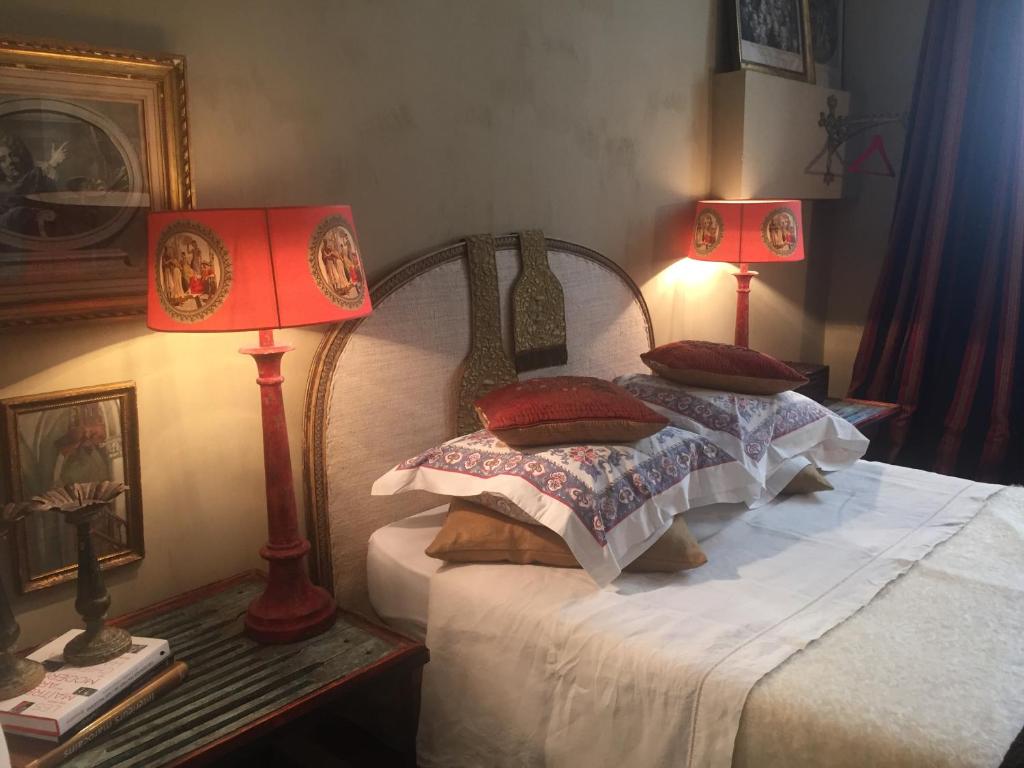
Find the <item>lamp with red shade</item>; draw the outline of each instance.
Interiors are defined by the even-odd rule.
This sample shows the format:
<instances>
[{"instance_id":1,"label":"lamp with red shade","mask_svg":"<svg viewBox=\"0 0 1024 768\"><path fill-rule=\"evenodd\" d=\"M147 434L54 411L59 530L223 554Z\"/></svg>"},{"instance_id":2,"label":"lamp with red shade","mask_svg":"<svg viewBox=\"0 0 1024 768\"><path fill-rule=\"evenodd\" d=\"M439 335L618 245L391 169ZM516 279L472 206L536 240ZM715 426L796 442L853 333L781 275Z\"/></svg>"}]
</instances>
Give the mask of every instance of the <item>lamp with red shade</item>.
<instances>
[{"instance_id":1,"label":"lamp with red shade","mask_svg":"<svg viewBox=\"0 0 1024 768\"><path fill-rule=\"evenodd\" d=\"M688 256L696 260L736 263L740 269L734 273L737 280L737 296L735 344L746 348L749 344L749 299L751 279L759 274L747 268L750 263L774 263L800 261L804 259L801 207L800 200L704 200L698 202Z\"/></svg>"},{"instance_id":2,"label":"lamp with red shade","mask_svg":"<svg viewBox=\"0 0 1024 768\"><path fill-rule=\"evenodd\" d=\"M288 643L320 633L333 624L337 608L329 592L311 583L304 560L311 545L299 533L282 391L281 357L294 347L275 344L272 329L342 321L370 314L371 304L349 206L292 208L200 210L150 213L148 219L149 242L147 323L153 330L177 332L259 331L259 346L239 350L255 358L260 386L269 541L259 552L269 565L265 592L248 607L245 624L249 636L262 643Z\"/></svg>"}]
</instances>

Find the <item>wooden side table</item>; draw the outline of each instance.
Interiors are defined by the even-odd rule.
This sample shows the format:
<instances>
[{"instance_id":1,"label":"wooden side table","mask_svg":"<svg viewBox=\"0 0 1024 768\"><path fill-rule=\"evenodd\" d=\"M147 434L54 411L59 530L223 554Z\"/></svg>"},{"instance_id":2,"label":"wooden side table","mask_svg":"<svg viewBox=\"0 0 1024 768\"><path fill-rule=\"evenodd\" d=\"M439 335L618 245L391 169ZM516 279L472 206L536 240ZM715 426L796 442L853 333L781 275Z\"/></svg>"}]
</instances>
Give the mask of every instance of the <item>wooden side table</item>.
<instances>
[{"instance_id":1,"label":"wooden side table","mask_svg":"<svg viewBox=\"0 0 1024 768\"><path fill-rule=\"evenodd\" d=\"M429 653L422 645L341 610L335 625L323 635L289 645L261 646L242 634L246 606L262 592L263 575L253 570L111 621L136 635L168 638L175 658L189 662L189 675L181 686L128 719L97 744L61 764L69 768L154 768L158 766L235 765L414 765L421 673ZM14 768L45 750L43 742L9 737ZM353 713L371 727L377 722L390 745L371 737L342 716Z\"/></svg>"},{"instance_id":2,"label":"wooden side table","mask_svg":"<svg viewBox=\"0 0 1024 768\"><path fill-rule=\"evenodd\" d=\"M793 390L817 402L823 402L828 398L829 378L829 369L828 365L787 361L786 364L807 378L809 382Z\"/></svg>"}]
</instances>

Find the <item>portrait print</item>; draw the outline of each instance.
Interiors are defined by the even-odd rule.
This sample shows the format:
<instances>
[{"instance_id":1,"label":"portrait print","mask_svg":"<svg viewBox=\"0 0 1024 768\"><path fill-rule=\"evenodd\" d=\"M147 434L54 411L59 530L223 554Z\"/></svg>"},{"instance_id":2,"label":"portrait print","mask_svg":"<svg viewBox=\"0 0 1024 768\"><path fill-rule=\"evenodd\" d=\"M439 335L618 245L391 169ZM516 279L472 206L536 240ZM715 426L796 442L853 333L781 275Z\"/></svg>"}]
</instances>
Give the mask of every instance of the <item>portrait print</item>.
<instances>
[{"instance_id":1,"label":"portrait print","mask_svg":"<svg viewBox=\"0 0 1024 768\"><path fill-rule=\"evenodd\" d=\"M309 264L315 281L326 297L338 306L347 309L357 309L363 304L366 288L365 275L358 246L354 233L345 219L339 216L332 216L322 221L311 238L309 257Z\"/></svg>"},{"instance_id":2,"label":"portrait print","mask_svg":"<svg viewBox=\"0 0 1024 768\"><path fill-rule=\"evenodd\" d=\"M809 36L807 0L734 0L735 7L739 62L742 67L760 69L777 74L813 81L814 72L809 43Z\"/></svg>"},{"instance_id":3,"label":"portrait print","mask_svg":"<svg viewBox=\"0 0 1024 768\"><path fill-rule=\"evenodd\" d=\"M57 100L11 99L0 102L0 246L11 252L50 251L59 248L78 249L101 244L121 234L140 208L127 202L145 203L146 184L139 159L143 149L136 113L123 105L106 110L119 118L125 129L109 116L80 104Z\"/></svg>"},{"instance_id":4,"label":"portrait print","mask_svg":"<svg viewBox=\"0 0 1024 768\"><path fill-rule=\"evenodd\" d=\"M141 488L139 484L137 430L135 416L135 392L133 384L2 400L5 448L10 458L2 484L4 498L25 500L71 483L110 481L127 483L129 490L115 500L93 526L93 540L100 563L120 564L141 558ZM22 592L73 578L77 562L75 531L58 511L49 510L30 514L16 529L16 554Z\"/></svg>"},{"instance_id":5,"label":"portrait print","mask_svg":"<svg viewBox=\"0 0 1024 768\"><path fill-rule=\"evenodd\" d=\"M820 85L837 89L842 88L842 68L844 33L844 0L810 0L809 9L813 55L815 66L815 82Z\"/></svg>"},{"instance_id":6,"label":"portrait print","mask_svg":"<svg viewBox=\"0 0 1024 768\"><path fill-rule=\"evenodd\" d=\"M188 161L184 58L173 55L101 50L85 45L6 39L0 43L0 326L143 314L146 300L147 211L192 207L191 172Z\"/></svg>"}]
</instances>

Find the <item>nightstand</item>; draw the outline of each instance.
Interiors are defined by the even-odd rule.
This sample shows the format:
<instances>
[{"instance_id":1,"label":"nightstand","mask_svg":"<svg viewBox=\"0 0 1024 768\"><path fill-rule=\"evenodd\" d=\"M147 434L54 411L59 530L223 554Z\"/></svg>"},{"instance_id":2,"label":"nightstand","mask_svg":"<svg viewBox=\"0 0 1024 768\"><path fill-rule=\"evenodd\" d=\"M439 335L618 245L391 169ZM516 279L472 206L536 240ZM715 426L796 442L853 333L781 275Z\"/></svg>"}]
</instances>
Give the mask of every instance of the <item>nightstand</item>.
<instances>
[{"instance_id":1,"label":"nightstand","mask_svg":"<svg viewBox=\"0 0 1024 768\"><path fill-rule=\"evenodd\" d=\"M823 402L828 398L829 378L829 369L828 365L785 361L786 364L808 379L807 383L793 390L817 402Z\"/></svg>"},{"instance_id":2,"label":"nightstand","mask_svg":"<svg viewBox=\"0 0 1024 768\"><path fill-rule=\"evenodd\" d=\"M901 406L893 403L846 398L847 399L827 399L822 402L831 410L857 427L860 432L872 442L865 458L873 460L883 460L885 442L882 427L898 414Z\"/></svg>"},{"instance_id":3,"label":"nightstand","mask_svg":"<svg viewBox=\"0 0 1024 768\"><path fill-rule=\"evenodd\" d=\"M168 638L176 658L189 664L188 678L178 688L139 711L96 744L61 764L63 768L189 765L246 766L309 766L416 765L415 740L418 721L421 672L429 656L425 646L341 610L333 627L317 637L286 645L260 646L242 633L245 609L263 590L263 575L254 571L196 590L111 622L128 629L135 635ZM41 751L39 744L24 738L10 741L14 768Z\"/></svg>"}]
</instances>

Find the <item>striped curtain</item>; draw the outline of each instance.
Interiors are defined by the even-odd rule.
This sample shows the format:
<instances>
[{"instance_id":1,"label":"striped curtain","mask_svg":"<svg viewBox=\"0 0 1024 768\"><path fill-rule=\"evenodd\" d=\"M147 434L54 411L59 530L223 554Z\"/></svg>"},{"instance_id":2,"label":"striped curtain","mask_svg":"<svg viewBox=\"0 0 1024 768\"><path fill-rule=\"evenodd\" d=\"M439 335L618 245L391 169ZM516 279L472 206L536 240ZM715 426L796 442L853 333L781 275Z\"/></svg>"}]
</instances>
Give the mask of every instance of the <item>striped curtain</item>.
<instances>
[{"instance_id":1,"label":"striped curtain","mask_svg":"<svg viewBox=\"0 0 1024 768\"><path fill-rule=\"evenodd\" d=\"M851 388L851 396L899 402L903 407L890 435L890 461L940 472L1003 482L1024 482L1024 354L1020 307L1024 261L1024 3L1020 0L932 0L925 32L888 251L857 356Z\"/></svg>"}]
</instances>

